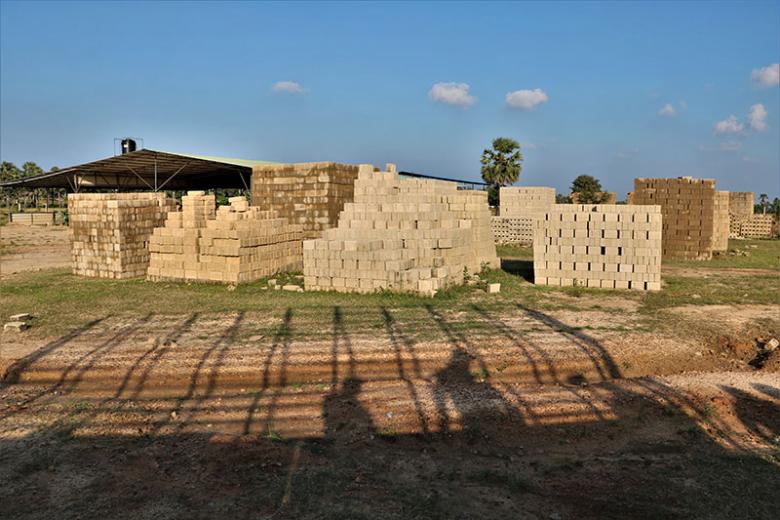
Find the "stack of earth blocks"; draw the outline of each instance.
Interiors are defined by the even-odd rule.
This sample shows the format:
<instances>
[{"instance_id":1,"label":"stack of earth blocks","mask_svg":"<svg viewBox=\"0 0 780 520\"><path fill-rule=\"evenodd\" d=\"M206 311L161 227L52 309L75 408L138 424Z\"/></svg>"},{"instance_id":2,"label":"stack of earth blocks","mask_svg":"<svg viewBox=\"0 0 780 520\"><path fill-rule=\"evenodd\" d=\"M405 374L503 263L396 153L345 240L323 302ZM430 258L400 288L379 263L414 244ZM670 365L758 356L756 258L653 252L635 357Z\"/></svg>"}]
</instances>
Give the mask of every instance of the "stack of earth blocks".
<instances>
[{"instance_id":1,"label":"stack of earth blocks","mask_svg":"<svg viewBox=\"0 0 780 520\"><path fill-rule=\"evenodd\" d=\"M730 192L729 200L730 236L733 238L772 238L773 217L770 215L758 215L754 214L754 203L755 197L753 192Z\"/></svg>"},{"instance_id":2,"label":"stack of earth blocks","mask_svg":"<svg viewBox=\"0 0 780 520\"><path fill-rule=\"evenodd\" d=\"M394 165L388 164L385 172L378 172L370 165L361 165L354 189L354 202L346 204L339 217L337 227L325 231L321 239L304 241L304 280L306 289L345 292L368 292L387 290L431 295L450 285L463 283L465 274L478 272L484 267L497 267L499 263L496 255L486 191L458 190L455 183L433 180L399 179Z\"/></svg>"},{"instance_id":3,"label":"stack of earth blocks","mask_svg":"<svg viewBox=\"0 0 780 520\"><path fill-rule=\"evenodd\" d=\"M715 196L715 201L713 235L713 251L726 251L728 248L728 244L730 224L729 213L729 191L716 191Z\"/></svg>"},{"instance_id":4,"label":"stack of earth blocks","mask_svg":"<svg viewBox=\"0 0 780 520\"><path fill-rule=\"evenodd\" d=\"M300 271L302 267L302 230L300 225L289 224L285 219L279 218L272 212L249 206L245 197L231 197L228 206L220 206L215 212L215 197L201 192L190 192L182 200L182 211L170 213L163 227L155 229L150 241L151 259L147 278L154 281L175 280L239 283L247 282L283 271Z\"/></svg>"},{"instance_id":5,"label":"stack of earth blocks","mask_svg":"<svg viewBox=\"0 0 780 520\"><path fill-rule=\"evenodd\" d=\"M711 179L696 179L689 177L658 179L635 178L635 188L630 197L630 205L660 205L663 216L663 257L706 260L712 257L713 252L726 249L721 235L727 234L728 221L716 210L718 197L715 188L715 181Z\"/></svg>"},{"instance_id":6,"label":"stack of earth blocks","mask_svg":"<svg viewBox=\"0 0 780 520\"><path fill-rule=\"evenodd\" d=\"M124 279L145 276L149 262L148 240L153 230L164 222L167 212L175 208L175 201L166 198L164 193L109 193L105 194L68 194L69 228L73 273L82 276L118 279Z\"/></svg>"},{"instance_id":7,"label":"stack of earth blocks","mask_svg":"<svg viewBox=\"0 0 780 520\"><path fill-rule=\"evenodd\" d=\"M771 238L773 235L774 216L770 214L755 214L742 221L739 228L740 236L746 238Z\"/></svg>"},{"instance_id":8,"label":"stack of earth blocks","mask_svg":"<svg viewBox=\"0 0 780 520\"><path fill-rule=\"evenodd\" d=\"M660 290L660 282L662 226L662 215L660 206L594 205L561 204L552 206L535 224L534 247L534 276L536 284L560 286L580 285L590 287L615 289Z\"/></svg>"},{"instance_id":9,"label":"stack of earth blocks","mask_svg":"<svg viewBox=\"0 0 780 520\"><path fill-rule=\"evenodd\" d=\"M529 245L533 243L534 223L555 201L556 192L554 188L544 187L501 187L499 194L500 198L499 215L490 219L496 243L503 244L515 243Z\"/></svg>"},{"instance_id":10,"label":"stack of earth blocks","mask_svg":"<svg viewBox=\"0 0 780 520\"><path fill-rule=\"evenodd\" d=\"M345 203L353 201L354 185L357 174L358 166L328 162L319 162L254 166L252 177L252 205L264 210L275 211L278 216L303 227L305 238L319 238L324 230L335 226L340 212L343 208Z\"/></svg>"}]
</instances>

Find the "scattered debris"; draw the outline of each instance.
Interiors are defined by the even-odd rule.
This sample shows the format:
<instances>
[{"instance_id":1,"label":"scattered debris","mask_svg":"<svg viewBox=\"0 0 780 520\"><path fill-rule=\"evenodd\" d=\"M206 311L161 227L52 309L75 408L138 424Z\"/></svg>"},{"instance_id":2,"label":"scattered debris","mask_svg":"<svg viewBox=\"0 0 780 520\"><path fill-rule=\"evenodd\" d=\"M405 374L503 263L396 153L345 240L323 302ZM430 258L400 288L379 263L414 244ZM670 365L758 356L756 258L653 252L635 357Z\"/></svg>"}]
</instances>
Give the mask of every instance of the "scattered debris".
<instances>
[{"instance_id":1,"label":"scattered debris","mask_svg":"<svg viewBox=\"0 0 780 520\"><path fill-rule=\"evenodd\" d=\"M276 287L277 284L277 280L275 279L269 279L267 282L268 286L271 287Z\"/></svg>"},{"instance_id":2,"label":"scattered debris","mask_svg":"<svg viewBox=\"0 0 780 520\"><path fill-rule=\"evenodd\" d=\"M13 321L4 324L3 331L10 331L21 332L29 328L28 324L22 321Z\"/></svg>"},{"instance_id":3,"label":"scattered debris","mask_svg":"<svg viewBox=\"0 0 780 520\"><path fill-rule=\"evenodd\" d=\"M777 349L780 345L780 341L779 340L775 338L771 338L771 339L767 341L762 345L762 349L766 352L772 352Z\"/></svg>"},{"instance_id":4,"label":"scattered debris","mask_svg":"<svg viewBox=\"0 0 780 520\"><path fill-rule=\"evenodd\" d=\"M26 321L32 318L32 316L28 313L18 313L20 314L11 315L9 318L10 321Z\"/></svg>"},{"instance_id":5,"label":"scattered debris","mask_svg":"<svg viewBox=\"0 0 780 520\"><path fill-rule=\"evenodd\" d=\"M288 284L283 286L282 289L286 291L297 292L303 292L303 288L297 285Z\"/></svg>"},{"instance_id":6,"label":"scattered debris","mask_svg":"<svg viewBox=\"0 0 780 520\"><path fill-rule=\"evenodd\" d=\"M489 283L491 284L487 284L487 292L490 293L499 293L500 291L500 287L501 287L500 283Z\"/></svg>"}]
</instances>

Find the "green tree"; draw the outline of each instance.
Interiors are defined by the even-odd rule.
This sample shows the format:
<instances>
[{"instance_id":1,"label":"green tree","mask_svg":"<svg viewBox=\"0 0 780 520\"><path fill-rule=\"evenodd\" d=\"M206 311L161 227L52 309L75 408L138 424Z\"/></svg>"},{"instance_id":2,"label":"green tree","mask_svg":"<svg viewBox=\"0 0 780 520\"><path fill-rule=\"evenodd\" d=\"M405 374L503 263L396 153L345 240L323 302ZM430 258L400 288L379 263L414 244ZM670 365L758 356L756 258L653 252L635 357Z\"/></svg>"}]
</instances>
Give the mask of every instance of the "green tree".
<instances>
[{"instance_id":1,"label":"green tree","mask_svg":"<svg viewBox=\"0 0 780 520\"><path fill-rule=\"evenodd\" d=\"M571 204L572 202L571 197L566 195L560 194L556 194L555 200L556 204Z\"/></svg>"},{"instance_id":2,"label":"green tree","mask_svg":"<svg viewBox=\"0 0 780 520\"><path fill-rule=\"evenodd\" d=\"M607 194L603 192L600 182L595 177L588 175L580 175L574 179L571 188L572 193L577 193L577 200L579 203L590 204L597 204L602 202L607 199Z\"/></svg>"},{"instance_id":3,"label":"green tree","mask_svg":"<svg viewBox=\"0 0 780 520\"><path fill-rule=\"evenodd\" d=\"M3 161L0 167L0 182L4 182L19 179L22 175L22 170L12 163L11 162ZM4 204L5 205L10 207L11 203L19 198L23 190L19 188L2 188L0 190L3 194Z\"/></svg>"},{"instance_id":4,"label":"green tree","mask_svg":"<svg viewBox=\"0 0 780 520\"><path fill-rule=\"evenodd\" d=\"M22 173L23 177L28 177L42 174L45 171L36 164L36 163L28 161L23 164L22 169Z\"/></svg>"},{"instance_id":5,"label":"green tree","mask_svg":"<svg viewBox=\"0 0 780 520\"><path fill-rule=\"evenodd\" d=\"M481 174L483 179L489 186L488 192L490 205L497 205L499 189L502 186L510 185L517 181L522 170L523 156L520 151L520 145L515 139L500 137L493 140L491 149L485 149L482 154L481 161Z\"/></svg>"},{"instance_id":6,"label":"green tree","mask_svg":"<svg viewBox=\"0 0 780 520\"><path fill-rule=\"evenodd\" d=\"M766 214L767 210L768 200L768 195L765 193L761 193L759 196L759 206L761 207L763 214Z\"/></svg>"},{"instance_id":7,"label":"green tree","mask_svg":"<svg viewBox=\"0 0 780 520\"><path fill-rule=\"evenodd\" d=\"M0 169L0 181L4 182L17 179L21 176L21 170L17 166L10 162L3 161Z\"/></svg>"}]
</instances>

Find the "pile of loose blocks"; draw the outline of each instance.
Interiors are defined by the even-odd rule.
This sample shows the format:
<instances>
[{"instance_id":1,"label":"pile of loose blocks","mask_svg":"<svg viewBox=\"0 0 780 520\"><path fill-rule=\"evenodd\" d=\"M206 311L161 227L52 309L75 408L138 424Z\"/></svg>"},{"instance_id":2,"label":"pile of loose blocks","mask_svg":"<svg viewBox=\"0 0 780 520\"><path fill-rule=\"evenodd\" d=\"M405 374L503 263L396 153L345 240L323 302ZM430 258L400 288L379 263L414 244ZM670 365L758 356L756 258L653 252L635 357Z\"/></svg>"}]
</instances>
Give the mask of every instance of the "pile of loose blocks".
<instances>
[{"instance_id":1,"label":"pile of loose blocks","mask_svg":"<svg viewBox=\"0 0 780 520\"><path fill-rule=\"evenodd\" d=\"M303 248L305 289L346 292L372 292L378 290L389 290L431 295L443 288L464 282L464 274L478 272L484 267L495 267L499 265L495 250L486 193L468 190L458 190L455 183L443 181L398 178L394 165L388 164L384 172L375 171L372 165L360 165L354 188L354 202L346 203L340 214L337 227L324 231L322 238L304 241Z\"/></svg>"},{"instance_id":2,"label":"pile of loose blocks","mask_svg":"<svg viewBox=\"0 0 780 520\"><path fill-rule=\"evenodd\" d=\"M175 208L174 201L166 198L164 193L122 193L68 194L69 227L73 273L81 276L120 279L145 276L149 262L148 240L154 229L164 223L167 212Z\"/></svg>"},{"instance_id":3,"label":"pile of loose blocks","mask_svg":"<svg viewBox=\"0 0 780 520\"><path fill-rule=\"evenodd\" d=\"M660 206L593 205L557 204L551 206L535 224L534 245L534 275L536 284L560 286L580 285L590 287L615 289L660 290L660 282L662 227L662 215Z\"/></svg>"},{"instance_id":4,"label":"pile of loose blocks","mask_svg":"<svg viewBox=\"0 0 780 520\"><path fill-rule=\"evenodd\" d=\"M302 270L302 226L290 223L273 212L249 206L245 197L231 197L228 205L215 210L215 197L201 192L189 192L182 200L182 212L170 212L164 226L155 229L150 241L151 256L147 278L154 281L173 280L204 281L230 283L243 283L280 272Z\"/></svg>"},{"instance_id":5,"label":"pile of loose blocks","mask_svg":"<svg viewBox=\"0 0 780 520\"><path fill-rule=\"evenodd\" d=\"M357 174L357 166L330 162L300 163L254 166L252 176L252 205L264 210L275 211L277 215L303 227L305 238L319 238L324 230L335 226L340 212L343 208L345 203L353 200L354 184Z\"/></svg>"},{"instance_id":6,"label":"pile of loose blocks","mask_svg":"<svg viewBox=\"0 0 780 520\"><path fill-rule=\"evenodd\" d=\"M724 217L723 206L728 200L715 191L715 181L711 179L695 179L688 177L657 179L639 178L635 180L634 190L629 199L631 205L660 205L663 217L663 257L692 259L710 259L714 251L725 250L728 236L728 218Z\"/></svg>"},{"instance_id":7,"label":"pile of loose blocks","mask_svg":"<svg viewBox=\"0 0 780 520\"><path fill-rule=\"evenodd\" d=\"M534 223L555 201L556 193L554 188L546 187L501 187L499 193L500 202L499 215L491 218L491 223L496 243L503 244L517 243L529 245L533 243Z\"/></svg>"}]
</instances>

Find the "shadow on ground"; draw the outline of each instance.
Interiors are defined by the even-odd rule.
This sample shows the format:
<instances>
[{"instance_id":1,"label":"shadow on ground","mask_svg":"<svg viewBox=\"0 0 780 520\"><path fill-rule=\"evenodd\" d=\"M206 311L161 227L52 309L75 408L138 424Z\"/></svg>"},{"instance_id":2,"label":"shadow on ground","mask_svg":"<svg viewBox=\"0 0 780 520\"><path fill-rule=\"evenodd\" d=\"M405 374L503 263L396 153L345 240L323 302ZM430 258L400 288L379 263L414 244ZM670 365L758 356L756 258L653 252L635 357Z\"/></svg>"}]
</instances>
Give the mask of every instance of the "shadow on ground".
<instances>
[{"instance_id":1,"label":"shadow on ground","mask_svg":"<svg viewBox=\"0 0 780 520\"><path fill-rule=\"evenodd\" d=\"M247 321L244 312L231 315L202 348L189 350L183 345L202 318L196 314L180 318L163 337L137 347L133 339L153 317L145 315L77 348L72 345L97 325L97 321L47 345L14 364L6 373L0 425L0 515L6 518L590 518L774 518L779 503L777 493L778 465L770 453L748 449L740 430L776 448L780 432L776 414L780 385L759 383L748 389L724 386L723 410L734 410L734 419L657 378L625 379L606 347L597 339L546 314L518 306L518 316L553 335L592 367L574 379L533 335L514 327L477 305L471 309L507 343L519 373L528 373L522 384L493 377L485 357L486 345L477 343L454 319L429 306L423 318L438 331L438 351L418 340L390 308L379 308L380 328L375 331L351 330L344 308L336 307L320 333L327 355L307 363L307 345L294 342L297 313L287 308L277 321L268 344L235 346ZM70 347L76 350L59 372L36 380L34 372L44 365L43 360ZM221 373L230 369L244 388L222 387ZM382 338L382 348L374 351L363 345L366 334ZM313 375L311 384L292 384L302 372ZM165 387L166 377L186 383ZM226 364L237 355L242 363Z\"/></svg>"}]
</instances>

